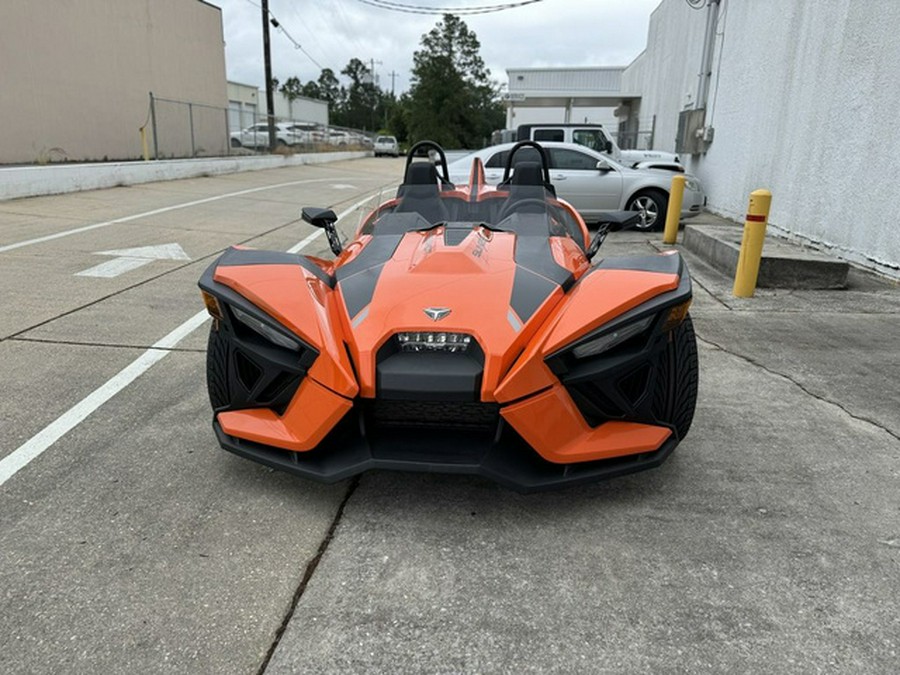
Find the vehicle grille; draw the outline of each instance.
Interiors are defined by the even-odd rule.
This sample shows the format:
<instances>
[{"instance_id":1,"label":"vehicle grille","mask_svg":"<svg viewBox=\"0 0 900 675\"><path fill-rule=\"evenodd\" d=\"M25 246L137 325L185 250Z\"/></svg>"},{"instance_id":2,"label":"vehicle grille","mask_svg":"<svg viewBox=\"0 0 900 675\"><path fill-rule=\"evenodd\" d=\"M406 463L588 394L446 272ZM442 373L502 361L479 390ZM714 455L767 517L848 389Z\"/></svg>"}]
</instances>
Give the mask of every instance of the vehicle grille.
<instances>
[{"instance_id":1,"label":"vehicle grille","mask_svg":"<svg viewBox=\"0 0 900 675\"><path fill-rule=\"evenodd\" d=\"M499 404L472 402L425 401L407 400L379 400L371 401L368 407L369 418L376 426L384 428L468 430L475 431L493 431L499 422Z\"/></svg>"}]
</instances>

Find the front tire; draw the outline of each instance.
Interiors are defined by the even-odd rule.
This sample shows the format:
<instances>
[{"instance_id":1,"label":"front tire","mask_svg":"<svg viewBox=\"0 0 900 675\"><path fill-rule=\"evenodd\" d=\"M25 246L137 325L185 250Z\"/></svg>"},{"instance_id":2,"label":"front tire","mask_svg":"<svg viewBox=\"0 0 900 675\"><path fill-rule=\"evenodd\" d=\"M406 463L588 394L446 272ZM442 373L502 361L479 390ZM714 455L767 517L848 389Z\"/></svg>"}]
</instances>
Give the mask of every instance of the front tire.
<instances>
[{"instance_id":1,"label":"front tire","mask_svg":"<svg viewBox=\"0 0 900 675\"><path fill-rule=\"evenodd\" d=\"M696 338L691 319L689 314L680 325L671 331L669 341L659 362L653 405L654 415L659 422L672 425L680 442L686 436L691 426L695 410L698 391L699 373L699 365Z\"/></svg>"},{"instance_id":2,"label":"front tire","mask_svg":"<svg viewBox=\"0 0 900 675\"><path fill-rule=\"evenodd\" d=\"M214 322L210 329L207 350L207 386L210 403L214 410L219 410L227 406L231 400L228 385L228 344L221 332L221 328L216 326Z\"/></svg>"},{"instance_id":3,"label":"front tire","mask_svg":"<svg viewBox=\"0 0 900 675\"><path fill-rule=\"evenodd\" d=\"M230 141L230 144L232 148L238 148L242 147L242 144L240 140L236 138L232 138Z\"/></svg>"},{"instance_id":4,"label":"front tire","mask_svg":"<svg viewBox=\"0 0 900 675\"><path fill-rule=\"evenodd\" d=\"M636 230L649 232L657 229L661 229L665 221L668 204L668 194L660 190L648 189L637 193L629 200L626 210L632 210L642 212L641 221L635 226Z\"/></svg>"}]
</instances>

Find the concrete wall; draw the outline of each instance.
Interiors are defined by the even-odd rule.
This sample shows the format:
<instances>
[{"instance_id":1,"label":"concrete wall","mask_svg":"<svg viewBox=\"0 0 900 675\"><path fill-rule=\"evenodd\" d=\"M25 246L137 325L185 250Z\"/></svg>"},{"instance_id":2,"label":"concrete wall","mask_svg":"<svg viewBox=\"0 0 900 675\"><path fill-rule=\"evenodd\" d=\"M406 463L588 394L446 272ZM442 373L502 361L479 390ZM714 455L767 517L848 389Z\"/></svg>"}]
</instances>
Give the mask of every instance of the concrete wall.
<instances>
[{"instance_id":1,"label":"concrete wall","mask_svg":"<svg viewBox=\"0 0 900 675\"><path fill-rule=\"evenodd\" d=\"M125 162L120 163L64 164L41 166L0 167L0 201L31 197L141 184L145 183L279 168L302 165L327 163L371 156L371 151L347 151L281 155L245 156L239 157Z\"/></svg>"},{"instance_id":2,"label":"concrete wall","mask_svg":"<svg viewBox=\"0 0 900 675\"><path fill-rule=\"evenodd\" d=\"M128 159L142 156L138 129L147 120L150 90L159 96L218 107L217 113L199 107L195 112L195 145L207 149L227 143L225 110L227 103L221 9L196 0L5 0L0 3L0 60L3 76L3 94L0 98L1 135L0 163L23 163L68 160ZM172 153L191 154L187 107L172 106L161 113L171 115L176 129L168 140Z\"/></svg>"},{"instance_id":3,"label":"concrete wall","mask_svg":"<svg viewBox=\"0 0 900 675\"><path fill-rule=\"evenodd\" d=\"M848 259L900 278L900 230L894 208L900 167L900 134L895 133L892 115L900 106L896 64L900 62L900 44L895 27L900 24L900 3L894 0L803 2L722 0L706 123L715 128L715 136L706 153L692 157L688 167L704 181L713 211L741 220L750 191L763 186L774 192L770 222L777 230ZM657 115L657 147L674 150L674 131L688 92L695 96L706 13L690 9L683 0L664 0L652 16L646 52L637 71L644 70L640 116ZM623 84L636 77L638 72L625 72Z\"/></svg>"}]
</instances>

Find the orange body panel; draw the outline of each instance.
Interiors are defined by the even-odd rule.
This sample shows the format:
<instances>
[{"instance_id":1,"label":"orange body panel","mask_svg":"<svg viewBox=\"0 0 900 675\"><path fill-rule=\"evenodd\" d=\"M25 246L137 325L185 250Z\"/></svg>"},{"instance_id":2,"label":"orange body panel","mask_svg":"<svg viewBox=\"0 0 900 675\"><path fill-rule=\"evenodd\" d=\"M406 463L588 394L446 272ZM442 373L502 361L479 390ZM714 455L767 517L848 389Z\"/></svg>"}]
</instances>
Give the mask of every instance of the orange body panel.
<instances>
[{"instance_id":1,"label":"orange body panel","mask_svg":"<svg viewBox=\"0 0 900 675\"><path fill-rule=\"evenodd\" d=\"M339 420L352 408L352 401L337 395L309 378L305 378L301 384L296 394L287 408L284 415L280 417L270 409L251 409L218 413L217 419L225 433L254 442L294 451L308 451L318 445Z\"/></svg>"},{"instance_id":2,"label":"orange body panel","mask_svg":"<svg viewBox=\"0 0 900 675\"><path fill-rule=\"evenodd\" d=\"M218 267L213 278L241 295L321 352L307 375L342 396L353 397L359 392L349 359L343 347L340 324L335 323L331 303L332 290L315 276L297 265L270 264Z\"/></svg>"},{"instance_id":3,"label":"orange body panel","mask_svg":"<svg viewBox=\"0 0 900 675\"><path fill-rule=\"evenodd\" d=\"M494 390L503 375L563 294L561 287L550 294L525 327L519 318L511 322L509 302L516 270L514 258L516 235L482 229L473 230L459 246L446 246L443 227L428 231L407 233L382 271L367 313L350 327L354 317L348 317L342 302L343 325L357 369L361 397L375 397L375 357L379 348L397 331L437 331L470 333L485 352L485 364L482 382L482 401L494 401ZM430 320L422 309L431 306L452 307L452 312L438 323Z\"/></svg>"},{"instance_id":4,"label":"orange body panel","mask_svg":"<svg viewBox=\"0 0 900 675\"><path fill-rule=\"evenodd\" d=\"M567 344L601 326L617 316L660 294L677 288L679 280L677 275L628 270L600 269L586 276L573 288L565 302L556 307L510 372L496 390L496 400L503 402L515 401L554 384L557 380L544 363L544 358Z\"/></svg>"},{"instance_id":5,"label":"orange body panel","mask_svg":"<svg viewBox=\"0 0 900 675\"><path fill-rule=\"evenodd\" d=\"M559 384L532 397L501 409L501 415L546 460L556 463L572 463L612 458L657 450L672 433L668 428L638 423L611 421L592 429L584 420L564 388Z\"/></svg>"}]
</instances>

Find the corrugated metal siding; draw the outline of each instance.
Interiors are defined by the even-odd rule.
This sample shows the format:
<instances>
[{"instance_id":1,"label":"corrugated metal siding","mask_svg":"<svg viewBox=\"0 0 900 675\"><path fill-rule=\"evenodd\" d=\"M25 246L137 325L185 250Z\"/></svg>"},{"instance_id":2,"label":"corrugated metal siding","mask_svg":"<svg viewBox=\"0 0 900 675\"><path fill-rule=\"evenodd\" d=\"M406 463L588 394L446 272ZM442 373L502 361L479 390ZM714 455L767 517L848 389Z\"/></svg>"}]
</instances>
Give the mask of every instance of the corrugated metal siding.
<instances>
[{"instance_id":1,"label":"corrugated metal siding","mask_svg":"<svg viewBox=\"0 0 900 675\"><path fill-rule=\"evenodd\" d=\"M512 69L508 70L510 92L552 92L556 91L569 95L584 93L594 94L603 93L615 94L621 91L623 68L571 69L557 69L535 70L528 69L516 70Z\"/></svg>"}]
</instances>

